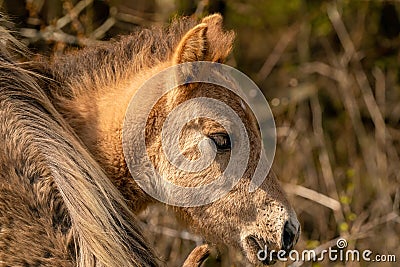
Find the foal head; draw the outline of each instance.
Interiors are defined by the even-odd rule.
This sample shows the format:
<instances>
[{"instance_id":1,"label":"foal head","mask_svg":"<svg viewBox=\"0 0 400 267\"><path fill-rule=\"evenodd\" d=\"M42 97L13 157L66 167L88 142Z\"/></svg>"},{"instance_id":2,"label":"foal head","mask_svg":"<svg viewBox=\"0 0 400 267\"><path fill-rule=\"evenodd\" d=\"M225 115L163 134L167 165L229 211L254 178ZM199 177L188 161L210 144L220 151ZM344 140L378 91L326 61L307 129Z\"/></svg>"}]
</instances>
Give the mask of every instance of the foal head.
<instances>
[{"instance_id":1,"label":"foal head","mask_svg":"<svg viewBox=\"0 0 400 267\"><path fill-rule=\"evenodd\" d=\"M257 255L261 249L290 251L298 240L300 228L296 215L276 179L272 174L265 173L262 184L251 193L249 189L258 164L268 164L262 153L263 149L261 133L256 118L251 109L235 91L240 89L231 90L211 83L194 82L179 85L162 96L153 107L147 120L146 131L146 148L147 154L157 172L173 184L184 187L196 187L213 183L218 177L226 176L228 182L237 178L238 183L233 183L230 191L206 205L189 205L185 207L174 207L181 219L211 242L223 243L241 248L252 263L272 263L268 258L261 261ZM234 33L223 31L221 15L213 15L203 19L201 23L189 30L181 40L175 50L168 66L198 61L223 62L231 51ZM170 140L178 140L175 144L186 161L194 163L194 166L203 156L212 155L212 162L207 166L191 171L172 163L165 150L174 142ZM238 148L248 148L249 153L243 173L230 172L226 174L230 159ZM187 121L176 131L164 131L163 126L172 112L177 119L172 125L180 124L179 119ZM230 107L237 117L226 114L212 104L214 99ZM238 138L240 125L236 122L239 117L247 135L248 144L242 144L242 138ZM185 73L185 67L176 76L183 75L190 81L192 69ZM220 79L228 79L222 75ZM198 99L206 101L191 101ZM237 164L244 163L239 160ZM214 194L218 193L217 187ZM164 192L168 195L172 192Z\"/></svg>"}]
</instances>

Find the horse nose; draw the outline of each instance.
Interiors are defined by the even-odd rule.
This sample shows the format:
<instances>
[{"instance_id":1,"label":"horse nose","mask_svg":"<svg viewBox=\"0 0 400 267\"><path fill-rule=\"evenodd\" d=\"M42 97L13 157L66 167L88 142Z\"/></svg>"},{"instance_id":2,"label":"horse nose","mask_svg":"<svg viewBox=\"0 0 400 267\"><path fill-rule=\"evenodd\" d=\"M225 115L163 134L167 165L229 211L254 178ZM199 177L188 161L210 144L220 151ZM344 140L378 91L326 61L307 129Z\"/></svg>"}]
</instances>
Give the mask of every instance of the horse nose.
<instances>
[{"instance_id":1,"label":"horse nose","mask_svg":"<svg viewBox=\"0 0 400 267\"><path fill-rule=\"evenodd\" d=\"M300 234L300 225L297 220L293 221L289 220L285 222L285 223L282 235L282 250L288 252L292 250L297 242Z\"/></svg>"}]
</instances>

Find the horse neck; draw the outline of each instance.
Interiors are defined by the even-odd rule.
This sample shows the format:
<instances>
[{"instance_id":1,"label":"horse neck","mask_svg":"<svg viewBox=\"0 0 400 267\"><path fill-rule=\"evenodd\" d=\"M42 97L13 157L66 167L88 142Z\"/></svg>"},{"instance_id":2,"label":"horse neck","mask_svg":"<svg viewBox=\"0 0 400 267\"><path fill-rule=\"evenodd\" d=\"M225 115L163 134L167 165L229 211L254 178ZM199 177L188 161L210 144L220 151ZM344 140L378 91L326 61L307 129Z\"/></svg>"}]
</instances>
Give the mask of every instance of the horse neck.
<instances>
[{"instance_id":1,"label":"horse neck","mask_svg":"<svg viewBox=\"0 0 400 267\"><path fill-rule=\"evenodd\" d=\"M125 114L131 99L144 81L160 69L164 68L166 63L151 69L143 71L136 75L125 80L121 80L114 84L104 84L104 87L92 86L87 84L84 86L95 88L94 90L79 90L80 93L72 98L58 98L56 105L86 146L103 168L113 183L121 192L127 200L129 205L133 211L138 212L144 209L147 205L153 201L134 181L127 167L124 156L122 145L122 131ZM141 130L137 129L132 132L138 132Z\"/></svg>"}]
</instances>

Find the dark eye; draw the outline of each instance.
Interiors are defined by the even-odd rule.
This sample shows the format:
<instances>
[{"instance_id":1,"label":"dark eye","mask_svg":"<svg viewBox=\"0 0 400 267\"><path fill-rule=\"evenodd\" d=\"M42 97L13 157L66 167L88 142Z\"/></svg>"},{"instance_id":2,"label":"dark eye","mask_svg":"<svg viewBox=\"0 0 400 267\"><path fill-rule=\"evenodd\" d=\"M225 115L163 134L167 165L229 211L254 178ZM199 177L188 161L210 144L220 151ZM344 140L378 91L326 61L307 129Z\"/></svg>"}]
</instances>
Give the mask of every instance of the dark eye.
<instances>
[{"instance_id":1,"label":"dark eye","mask_svg":"<svg viewBox=\"0 0 400 267\"><path fill-rule=\"evenodd\" d=\"M218 151L221 152L229 151L231 148L231 143L229 135L226 133L213 133L215 134L210 134L209 137L215 144Z\"/></svg>"}]
</instances>

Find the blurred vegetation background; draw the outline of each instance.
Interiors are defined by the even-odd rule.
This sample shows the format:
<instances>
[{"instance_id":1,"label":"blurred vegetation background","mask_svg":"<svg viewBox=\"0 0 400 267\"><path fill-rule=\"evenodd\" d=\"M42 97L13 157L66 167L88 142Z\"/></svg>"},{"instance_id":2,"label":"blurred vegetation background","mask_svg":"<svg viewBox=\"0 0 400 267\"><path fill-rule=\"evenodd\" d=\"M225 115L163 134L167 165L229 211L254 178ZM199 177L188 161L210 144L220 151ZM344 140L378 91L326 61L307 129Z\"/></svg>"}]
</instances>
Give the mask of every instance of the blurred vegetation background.
<instances>
[{"instance_id":1,"label":"blurred vegetation background","mask_svg":"<svg viewBox=\"0 0 400 267\"><path fill-rule=\"evenodd\" d=\"M333 245L340 235L348 240L348 249L370 249L376 254L394 254L400 262L400 219L399 214L400 192L400 89L399 85L400 55L400 2L390 1L248 0L200 0L194 1L174 0L0 0L1 11L7 14L17 35L36 53L50 55L85 46L90 46L144 26L165 25L175 16L186 15L201 17L210 13L219 12L224 16L226 28L236 30L237 36L234 53L227 63L241 70L253 79L266 95L276 119L278 143L274 169L290 198L302 225L302 233L297 250L314 249L318 251ZM191 250L203 242L201 238L188 232L179 226L174 217L165 207L155 206L147 210L140 216L147 237L167 266L180 266ZM206 266L248 266L240 251L219 246L219 251ZM398 266L394 263L324 262L317 263L297 262L292 266Z\"/></svg>"}]
</instances>

